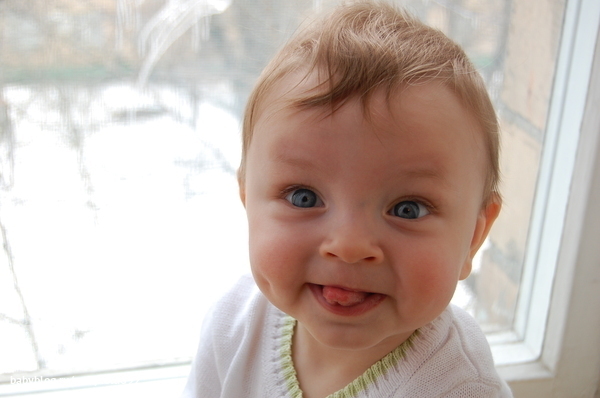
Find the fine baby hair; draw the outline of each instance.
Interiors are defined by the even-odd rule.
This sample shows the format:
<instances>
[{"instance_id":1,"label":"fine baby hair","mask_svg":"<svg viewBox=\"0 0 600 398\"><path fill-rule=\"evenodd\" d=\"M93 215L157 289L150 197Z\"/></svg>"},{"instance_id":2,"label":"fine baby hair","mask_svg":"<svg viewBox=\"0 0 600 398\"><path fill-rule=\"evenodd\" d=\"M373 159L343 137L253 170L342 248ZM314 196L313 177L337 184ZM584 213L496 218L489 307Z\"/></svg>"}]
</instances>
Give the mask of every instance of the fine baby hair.
<instances>
[{"instance_id":1,"label":"fine baby hair","mask_svg":"<svg viewBox=\"0 0 600 398\"><path fill-rule=\"evenodd\" d=\"M243 125L243 140L242 159L239 171L240 180L244 178L246 154L252 139L253 128L264 104L265 97L281 79L293 73L300 72L308 76L315 70L322 76L320 89L316 94L308 92L305 96L297 98L291 106L304 107L331 107L332 112L351 96L359 97L367 109L370 96L377 88L386 88L388 95L404 86L421 84L431 81L439 81L454 91L479 122L485 137L489 166L484 197L484 202L490 201L490 195L498 193L499 175L499 127L496 115L482 78L461 48L441 32L424 24L408 13L386 2L364 1L348 1L323 18L308 22L279 51L263 71L248 99Z\"/></svg>"}]
</instances>

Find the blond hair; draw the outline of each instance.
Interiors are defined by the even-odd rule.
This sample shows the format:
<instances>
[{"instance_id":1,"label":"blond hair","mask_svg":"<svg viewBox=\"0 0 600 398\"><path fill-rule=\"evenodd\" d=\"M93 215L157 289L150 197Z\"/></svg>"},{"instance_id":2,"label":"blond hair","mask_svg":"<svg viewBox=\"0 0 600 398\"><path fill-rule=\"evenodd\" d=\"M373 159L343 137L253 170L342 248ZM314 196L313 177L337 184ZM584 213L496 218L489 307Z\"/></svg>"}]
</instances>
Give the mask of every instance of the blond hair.
<instances>
[{"instance_id":1,"label":"blond hair","mask_svg":"<svg viewBox=\"0 0 600 398\"><path fill-rule=\"evenodd\" d=\"M287 42L263 71L248 100L243 123L243 143L242 160L238 174L240 181L244 180L246 155L251 142L253 130L265 98L282 78L299 71L306 73L306 77L314 71L324 71L326 76L319 90L310 90L306 96L295 99L293 105L301 107L331 107L332 113L350 97L360 97L366 107L370 97L376 89L384 88L389 96L396 90L405 85L419 84L435 80L443 83L452 90L477 119L483 132L489 164L484 193L485 203L498 191L499 175L499 127L496 115L482 79L462 49L441 32L424 24L404 11L382 2L366 1L355 1L338 6L329 15L306 26Z\"/></svg>"}]
</instances>

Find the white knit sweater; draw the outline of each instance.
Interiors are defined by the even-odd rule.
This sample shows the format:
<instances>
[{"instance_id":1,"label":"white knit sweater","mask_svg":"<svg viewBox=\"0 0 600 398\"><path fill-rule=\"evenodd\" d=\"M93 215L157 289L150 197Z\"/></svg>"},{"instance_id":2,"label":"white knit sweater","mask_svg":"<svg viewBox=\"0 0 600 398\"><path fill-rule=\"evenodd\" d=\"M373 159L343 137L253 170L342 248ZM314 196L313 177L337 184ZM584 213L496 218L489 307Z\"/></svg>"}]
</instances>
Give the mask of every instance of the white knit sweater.
<instances>
[{"instance_id":1,"label":"white knit sweater","mask_svg":"<svg viewBox=\"0 0 600 398\"><path fill-rule=\"evenodd\" d=\"M271 305L260 292L250 276L246 276L215 306L203 324L201 341L182 398L211 398L222 397L231 398L254 397L260 398L277 397L298 398L302 396L291 360L291 342L295 321ZM408 397L412 398L447 397L466 398L513 397L509 389L496 372L486 339L474 320L458 307L450 306L433 322L423 327L406 342L378 362L353 382L329 397L342 398L357 397Z\"/></svg>"}]
</instances>

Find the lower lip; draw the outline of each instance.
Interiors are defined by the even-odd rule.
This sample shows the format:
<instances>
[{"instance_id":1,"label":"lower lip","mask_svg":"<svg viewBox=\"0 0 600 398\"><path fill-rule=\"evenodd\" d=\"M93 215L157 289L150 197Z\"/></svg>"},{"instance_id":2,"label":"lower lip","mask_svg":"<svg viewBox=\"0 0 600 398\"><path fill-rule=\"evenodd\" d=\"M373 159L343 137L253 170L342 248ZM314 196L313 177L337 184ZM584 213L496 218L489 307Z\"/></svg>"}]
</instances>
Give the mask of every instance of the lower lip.
<instances>
[{"instance_id":1,"label":"lower lip","mask_svg":"<svg viewBox=\"0 0 600 398\"><path fill-rule=\"evenodd\" d=\"M346 316L359 316L373 309L377 306L384 300L386 296L373 293L366 297L364 301L358 304L349 306L343 306L339 304L331 304L323 297L323 285L309 284L308 286L316 299L326 310L337 315Z\"/></svg>"}]
</instances>

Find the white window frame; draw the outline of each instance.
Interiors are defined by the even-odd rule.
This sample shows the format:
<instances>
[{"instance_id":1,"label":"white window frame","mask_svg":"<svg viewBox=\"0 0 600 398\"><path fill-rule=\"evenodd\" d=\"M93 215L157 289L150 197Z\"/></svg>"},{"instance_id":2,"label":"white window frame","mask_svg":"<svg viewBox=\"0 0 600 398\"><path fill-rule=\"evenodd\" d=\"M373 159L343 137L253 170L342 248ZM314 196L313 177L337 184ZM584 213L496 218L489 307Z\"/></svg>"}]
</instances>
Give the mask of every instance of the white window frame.
<instances>
[{"instance_id":1,"label":"white window frame","mask_svg":"<svg viewBox=\"0 0 600 398\"><path fill-rule=\"evenodd\" d=\"M532 216L531 228L514 328L508 335L491 337L491 344L501 375L510 382L516 397L563 397L567 396L590 397L597 393L600 370L600 290L597 285L600 278L599 266L600 250L600 200L598 192L600 188L600 39L600 3L596 0L571 0L567 2L551 106Z\"/></svg>"}]
</instances>

